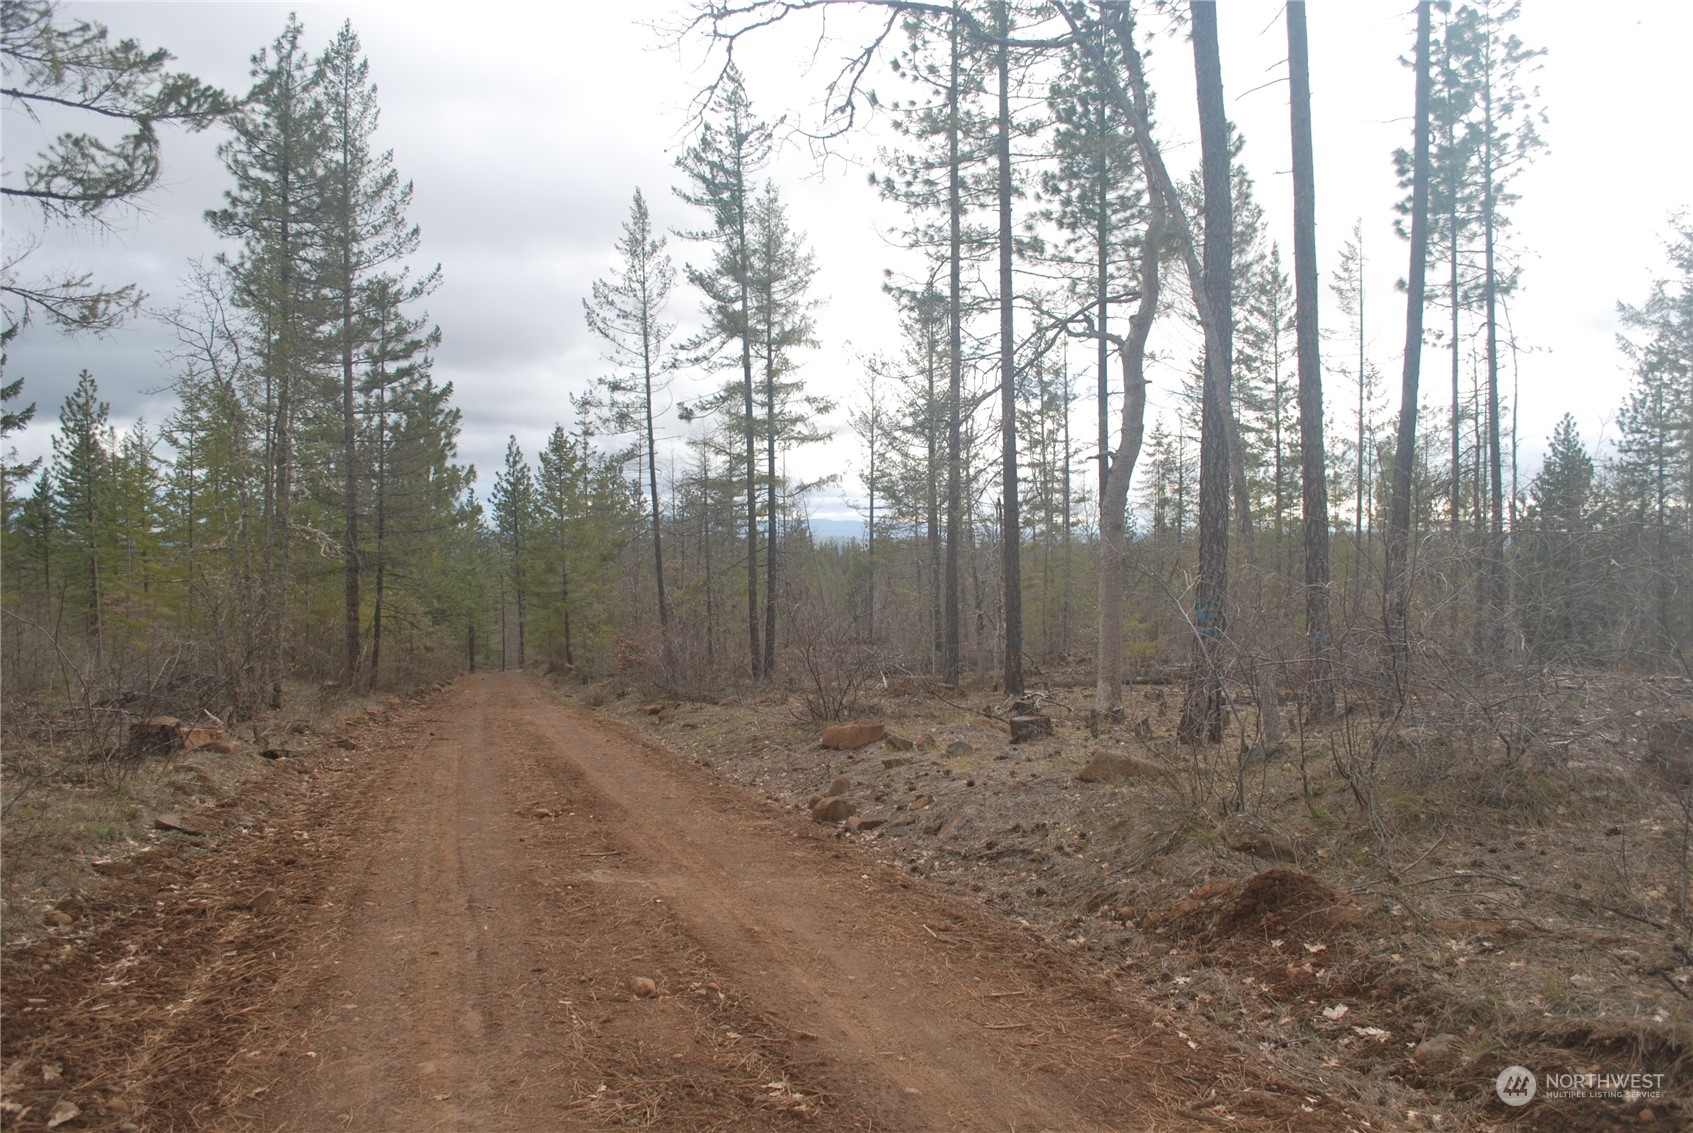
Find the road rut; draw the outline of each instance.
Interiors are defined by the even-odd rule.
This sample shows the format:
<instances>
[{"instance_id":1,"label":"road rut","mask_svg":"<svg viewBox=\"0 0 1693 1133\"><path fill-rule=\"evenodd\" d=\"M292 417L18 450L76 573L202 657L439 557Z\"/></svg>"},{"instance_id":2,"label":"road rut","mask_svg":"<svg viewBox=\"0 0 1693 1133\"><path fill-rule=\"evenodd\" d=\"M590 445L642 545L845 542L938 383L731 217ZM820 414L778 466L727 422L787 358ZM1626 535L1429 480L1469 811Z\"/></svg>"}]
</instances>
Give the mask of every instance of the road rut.
<instances>
[{"instance_id":1,"label":"road rut","mask_svg":"<svg viewBox=\"0 0 1693 1133\"><path fill-rule=\"evenodd\" d=\"M559 701L539 683L515 674L464 677L397 724L324 820L358 827L293 955L295 973L261 1029L281 1052L275 1080L244 1113L250 1127L281 1130L798 1129L1089 1131L1329 1127L1259 1060L1119 994L1023 929L861 856L826 829L712 777L709 772Z\"/></svg>"}]
</instances>

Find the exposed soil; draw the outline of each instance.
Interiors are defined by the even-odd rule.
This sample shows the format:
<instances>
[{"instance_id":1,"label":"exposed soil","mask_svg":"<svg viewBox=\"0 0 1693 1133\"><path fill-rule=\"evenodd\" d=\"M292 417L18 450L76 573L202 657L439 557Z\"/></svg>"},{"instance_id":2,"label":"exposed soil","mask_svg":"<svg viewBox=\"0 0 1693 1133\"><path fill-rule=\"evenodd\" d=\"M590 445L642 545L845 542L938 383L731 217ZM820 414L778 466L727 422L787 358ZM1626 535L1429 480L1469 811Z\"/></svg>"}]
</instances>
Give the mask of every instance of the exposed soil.
<instances>
[{"instance_id":1,"label":"exposed soil","mask_svg":"<svg viewBox=\"0 0 1693 1133\"><path fill-rule=\"evenodd\" d=\"M899 1130L1362 1129L1366 1110L1204 1017L1150 1001L1097 957L917 878L905 863L878 862L779 798L774 805L515 674L466 677L408 707L346 727L340 741L267 764L242 791L181 813L193 832L165 831L108 877L82 871L42 924L18 926L4 957L5 1128L290 1130L817 1129ZM1296 878L1253 891L1296 918L1312 911L1312 888ZM1233 895L1233 924L1263 920Z\"/></svg>"},{"instance_id":2,"label":"exposed soil","mask_svg":"<svg viewBox=\"0 0 1693 1133\"><path fill-rule=\"evenodd\" d=\"M1171 740L1181 690L1150 682L1130 689L1125 724L1088 724L1089 691L1050 673L1031 697L1053 722L1052 735L1014 745L1005 724L1012 707L996 692L934 689L919 678L890 678L860 695L857 712L888 727L889 738L853 751L821 750L804 688L737 690L717 704L659 699L627 678L592 683L566 693L800 816L843 775L854 820L832 825L843 844L1036 932L1112 993L1155 1005L1185 1033L1222 1035L1331 1108L1342 1108L1373 1128L1580 1131L1693 1128L1693 920L1687 912L1693 815L1693 752L1664 744L1665 720L1693 720L1693 682L1677 677L1549 672L1479 680L1428 690L1390 730L1363 711L1311 730L1287 713L1286 742L1266 758L1254 739L1252 704L1221 748L1186 748ZM1340 772L1348 753L1380 753L1372 819ZM1495 1078L1513 1064L1538 1072L1543 1096L1520 1109L1502 1104Z\"/></svg>"}]
</instances>

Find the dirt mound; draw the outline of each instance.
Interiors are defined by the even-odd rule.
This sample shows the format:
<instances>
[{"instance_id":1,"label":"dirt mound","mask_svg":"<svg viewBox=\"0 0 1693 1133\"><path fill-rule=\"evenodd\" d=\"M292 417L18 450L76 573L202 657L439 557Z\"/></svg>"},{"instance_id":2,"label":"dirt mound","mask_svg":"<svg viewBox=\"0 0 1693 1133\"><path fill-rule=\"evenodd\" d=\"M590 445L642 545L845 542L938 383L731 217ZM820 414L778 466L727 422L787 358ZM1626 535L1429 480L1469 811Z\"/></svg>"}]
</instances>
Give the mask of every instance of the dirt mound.
<instances>
[{"instance_id":1,"label":"dirt mound","mask_svg":"<svg viewBox=\"0 0 1693 1133\"><path fill-rule=\"evenodd\" d=\"M1358 922L1363 914L1348 895L1311 875L1290 867L1278 867L1257 874L1244 881L1232 879L1213 880L1169 907L1149 915L1147 926L1169 929L1179 936L1192 936L1208 941L1259 938L1263 939L1316 940Z\"/></svg>"}]
</instances>

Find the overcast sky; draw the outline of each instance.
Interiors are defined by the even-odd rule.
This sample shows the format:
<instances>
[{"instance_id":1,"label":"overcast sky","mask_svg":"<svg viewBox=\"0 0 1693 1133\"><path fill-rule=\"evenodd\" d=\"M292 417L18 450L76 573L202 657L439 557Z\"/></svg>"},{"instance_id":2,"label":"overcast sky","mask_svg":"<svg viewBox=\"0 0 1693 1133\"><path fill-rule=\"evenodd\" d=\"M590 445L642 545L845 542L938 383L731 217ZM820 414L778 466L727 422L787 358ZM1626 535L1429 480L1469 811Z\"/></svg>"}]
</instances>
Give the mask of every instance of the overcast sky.
<instances>
[{"instance_id":1,"label":"overcast sky","mask_svg":"<svg viewBox=\"0 0 1693 1133\"><path fill-rule=\"evenodd\" d=\"M442 265L445 283L427 305L444 334L436 376L454 382L464 417L461 456L477 465L485 493L511 433L532 457L554 422L571 420L569 398L607 370L581 316L581 299L615 264L613 246L637 185L667 229L698 227L703 217L674 197L674 158L688 143L688 105L718 65L700 41L669 47L651 25L672 21L680 5L653 3L476 4L65 3L64 11L176 54L179 66L238 94L249 87L249 56L275 38L292 6L315 54L348 18L362 39L382 106L381 143L416 189L412 216L422 227L424 260ZM1639 302L1662 267L1667 216L1693 202L1693 154L1672 140L1688 102L1684 53L1693 36L1693 6L1656 2L1600 12L1585 4L1530 0L1517 29L1528 46L1548 49L1537 76L1549 147L1519 182L1511 238L1526 266L1512 315L1518 340L1525 481L1545 436L1565 410L1574 412L1590 445L1603 438L1629 378L1614 344L1616 301ZM1389 155L1409 139L1412 83L1398 59L1413 47L1414 17L1407 4L1329 0L1310 4L1320 254L1325 282L1355 219L1362 219L1371 278L1371 355L1397 397L1405 302L1391 289L1406 272L1406 247L1391 231L1397 189ZM771 171L817 256L820 348L801 357L805 381L847 404L859 395L862 353L893 348L893 308L879 292L883 270L909 263L893 235L900 220L864 183L877 140L866 134L823 165L797 141L783 146ZM48 231L34 262L83 264L104 282L139 282L157 307L175 303L188 261L223 249L201 218L228 186L213 133L167 137L163 185L110 235ZM6 370L39 405L38 426L14 440L24 458L45 453L60 403L84 366L94 373L120 427L143 415L155 427L172 407L163 330L146 318L102 339L65 339L36 324L15 344ZM1243 157L1284 250L1290 242L1284 30L1276 0L1224 0L1220 18L1228 111L1248 141ZM809 113L843 46L816 47L817 25L807 20L752 44L740 57L756 109L766 118ZM1150 62L1168 160L1179 170L1197 163L1190 48L1168 33L1154 41ZM7 106L0 136L8 185L43 141L41 130ZM1152 374L1154 409L1169 409L1185 361L1174 329ZM857 451L839 413L840 438L805 466L847 472L847 494L856 493ZM29 210L6 205L6 245L40 228ZM697 296L680 286L672 307L684 326L697 318ZM682 374L675 392L691 398L716 379ZM852 17L832 18L829 30L844 43L854 38ZM669 248L679 263L704 251L672 237ZM1325 288L1324 330L1340 329ZM889 92L896 85L882 67L874 83ZM840 511L828 497L813 502L819 513ZM1431 395L1443 405L1438 365Z\"/></svg>"}]
</instances>

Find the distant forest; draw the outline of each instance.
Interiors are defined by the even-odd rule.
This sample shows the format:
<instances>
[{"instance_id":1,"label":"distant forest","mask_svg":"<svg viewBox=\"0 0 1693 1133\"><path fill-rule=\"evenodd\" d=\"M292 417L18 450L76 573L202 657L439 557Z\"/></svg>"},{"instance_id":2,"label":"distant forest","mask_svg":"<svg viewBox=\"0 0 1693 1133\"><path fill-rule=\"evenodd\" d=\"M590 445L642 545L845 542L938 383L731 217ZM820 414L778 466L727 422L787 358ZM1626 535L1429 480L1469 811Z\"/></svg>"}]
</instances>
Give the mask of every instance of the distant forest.
<instances>
[{"instance_id":1,"label":"distant forest","mask_svg":"<svg viewBox=\"0 0 1693 1133\"><path fill-rule=\"evenodd\" d=\"M1566 414L1537 470L1519 462L1510 310L1530 258L1509 227L1518 177L1544 148L1530 77L1541 53L1513 33L1517 3L1419 4L1404 85L1407 135L1396 162L1401 244L1408 294L1366 294L1358 228L1329 279L1318 278L1304 3L1286 5L1295 213L1291 249L1273 242L1225 112L1214 3L1183 11L1199 89L1163 93L1200 104L1202 169L1178 179L1165 167L1136 4L865 1L886 23L835 81L841 130L870 97L897 128L883 140L872 190L902 207L915 272L888 278L901 348L872 360L850 407L866 521L858 539L817 539L807 523L808 484L785 471L833 405L804 383L815 309L813 255L767 171L782 109L755 107L733 62L723 65L668 187L694 209L695 229L663 234L638 190L581 314L612 365L533 454L512 439L486 487L459 458L457 392L432 371L443 334L427 310L441 277L409 212L413 187L379 136L376 82L351 23L314 48L293 16L254 57L251 89L236 96L169 69L169 59L44 0L4 0L4 77L12 105L70 107L127 132L66 133L7 173L4 194L37 205L47 222L94 226L158 182L163 129L217 131L226 203L204 217L224 245L170 310L176 407L166 419L115 430L93 372L60 404L50 457L1 468L3 697L78 705L113 746L136 715L209 709L230 723L280 706L293 688L388 689L472 668L540 666L585 678L638 669L676 696L713 696L761 680L810 688L819 716L848 712L853 688L897 675L1019 692L1060 666L1088 672L1100 719L1120 718L1124 680L1159 676L1186 685L1180 735L1216 741L1233 691L1293 697L1311 720L1479 667L1667 669L1687 673L1693 601L1693 214L1672 216L1664 273L1618 303L1631 381L1615 410L1615 445L1596 459ZM139 293L92 265L37 278L7 240L4 337L105 331L138 314ZM1174 421L1146 423L1146 342L1163 319L1185 324L1200 344ZM693 33L727 43L817 6L815 0L742 0L698 6ZM1364 309L1406 304L1404 369L1383 375L1366 356ZM661 451L656 418L679 371L717 373L715 391L677 407L686 442ZM16 433L36 414L24 376L5 374L3 433ZM675 334L681 306L698 305L700 333Z\"/></svg>"}]
</instances>

